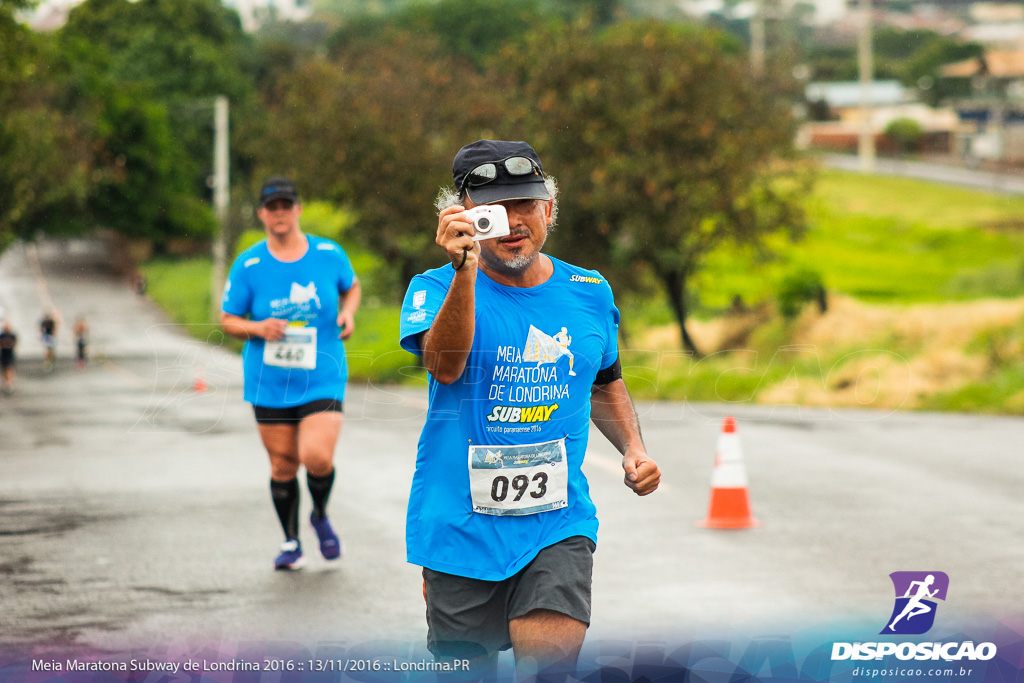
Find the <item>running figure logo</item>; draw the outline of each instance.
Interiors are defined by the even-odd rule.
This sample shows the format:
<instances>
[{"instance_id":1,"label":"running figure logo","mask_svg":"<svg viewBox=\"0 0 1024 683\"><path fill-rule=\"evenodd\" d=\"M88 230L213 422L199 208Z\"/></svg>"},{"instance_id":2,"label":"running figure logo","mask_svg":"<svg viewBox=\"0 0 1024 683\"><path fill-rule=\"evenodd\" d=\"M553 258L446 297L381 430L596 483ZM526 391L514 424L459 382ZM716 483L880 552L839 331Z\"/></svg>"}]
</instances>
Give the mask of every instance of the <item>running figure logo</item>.
<instances>
[{"instance_id":1,"label":"running figure logo","mask_svg":"<svg viewBox=\"0 0 1024 683\"><path fill-rule=\"evenodd\" d=\"M930 571L928 572L893 572L890 577L894 585L896 597L893 611L886 626L880 633L911 635L925 633L933 626L936 610L936 599L945 601L949 584L949 576L943 572Z\"/></svg>"},{"instance_id":2,"label":"running figure logo","mask_svg":"<svg viewBox=\"0 0 1024 683\"><path fill-rule=\"evenodd\" d=\"M303 286L293 282L291 286L289 302L296 304L305 304L312 300L316 301L317 309L321 308L321 303L316 290L315 283L311 281L308 285Z\"/></svg>"},{"instance_id":3,"label":"running figure logo","mask_svg":"<svg viewBox=\"0 0 1024 683\"><path fill-rule=\"evenodd\" d=\"M572 340L565 326L554 335L548 335L531 324L523 356L524 361L536 361L539 365L545 363L554 363L564 356L569 357L570 376L577 376L573 370L574 356L568 348Z\"/></svg>"}]
</instances>

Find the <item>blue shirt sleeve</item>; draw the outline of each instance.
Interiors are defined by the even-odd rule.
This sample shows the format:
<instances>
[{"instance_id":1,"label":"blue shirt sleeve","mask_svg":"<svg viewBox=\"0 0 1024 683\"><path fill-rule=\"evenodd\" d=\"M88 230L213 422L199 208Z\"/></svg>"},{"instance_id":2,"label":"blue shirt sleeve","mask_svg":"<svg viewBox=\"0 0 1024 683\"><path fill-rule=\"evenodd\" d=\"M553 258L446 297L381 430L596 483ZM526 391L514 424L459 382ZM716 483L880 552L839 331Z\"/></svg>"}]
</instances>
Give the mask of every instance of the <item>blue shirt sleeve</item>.
<instances>
[{"instance_id":1,"label":"blue shirt sleeve","mask_svg":"<svg viewBox=\"0 0 1024 683\"><path fill-rule=\"evenodd\" d=\"M402 307L400 325L400 344L402 348L419 356L421 352L416 336L430 328L446 297L451 281L445 282L427 274L422 274L414 277L410 283Z\"/></svg>"},{"instance_id":2,"label":"blue shirt sleeve","mask_svg":"<svg viewBox=\"0 0 1024 683\"><path fill-rule=\"evenodd\" d=\"M234 262L224 286L221 308L223 312L236 316L243 317L251 312L253 293L246 272L247 258L244 253Z\"/></svg>"},{"instance_id":3,"label":"blue shirt sleeve","mask_svg":"<svg viewBox=\"0 0 1024 683\"><path fill-rule=\"evenodd\" d=\"M339 268L337 284L339 292L346 292L352 288L356 275L350 260L345 251L339 246L337 250L339 261Z\"/></svg>"}]
</instances>

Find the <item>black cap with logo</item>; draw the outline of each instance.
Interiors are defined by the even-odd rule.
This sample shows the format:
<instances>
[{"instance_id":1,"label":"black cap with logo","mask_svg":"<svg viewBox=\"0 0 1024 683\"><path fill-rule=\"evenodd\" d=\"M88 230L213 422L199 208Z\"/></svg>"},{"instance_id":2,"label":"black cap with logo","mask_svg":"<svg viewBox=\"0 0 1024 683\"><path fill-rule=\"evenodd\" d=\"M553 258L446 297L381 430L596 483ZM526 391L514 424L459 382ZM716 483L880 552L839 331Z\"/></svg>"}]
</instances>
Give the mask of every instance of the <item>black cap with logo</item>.
<instances>
[{"instance_id":1,"label":"black cap with logo","mask_svg":"<svg viewBox=\"0 0 1024 683\"><path fill-rule=\"evenodd\" d=\"M460 149L453 160L453 179L458 192L466 192L474 204L485 204L517 199L552 199L545 185L541 162L535 150L526 142L514 141L479 140Z\"/></svg>"},{"instance_id":2,"label":"black cap with logo","mask_svg":"<svg viewBox=\"0 0 1024 683\"><path fill-rule=\"evenodd\" d=\"M260 209L269 203L279 199L284 199L289 200L295 203L299 203L299 196L294 183L289 178L282 176L273 176L265 180L260 191L259 200Z\"/></svg>"}]
</instances>

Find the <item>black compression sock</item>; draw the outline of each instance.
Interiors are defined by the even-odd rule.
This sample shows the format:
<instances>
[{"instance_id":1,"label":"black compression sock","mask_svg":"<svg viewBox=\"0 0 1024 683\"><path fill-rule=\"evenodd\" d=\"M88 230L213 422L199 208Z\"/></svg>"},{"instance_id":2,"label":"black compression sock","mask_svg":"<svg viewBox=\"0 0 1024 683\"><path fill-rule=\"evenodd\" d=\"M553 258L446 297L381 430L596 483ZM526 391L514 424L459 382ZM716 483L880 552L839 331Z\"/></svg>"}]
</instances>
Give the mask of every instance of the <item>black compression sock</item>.
<instances>
[{"instance_id":1,"label":"black compression sock","mask_svg":"<svg viewBox=\"0 0 1024 683\"><path fill-rule=\"evenodd\" d=\"M315 476L307 471L307 485L310 492L313 504L313 510L316 518L323 518L326 514L326 505L332 489L335 477L335 471L333 468L328 475L322 476Z\"/></svg>"},{"instance_id":2,"label":"black compression sock","mask_svg":"<svg viewBox=\"0 0 1024 683\"><path fill-rule=\"evenodd\" d=\"M298 539L298 518L300 494L298 479L294 478L287 481L281 481L271 480L270 486L273 502L287 540Z\"/></svg>"}]
</instances>

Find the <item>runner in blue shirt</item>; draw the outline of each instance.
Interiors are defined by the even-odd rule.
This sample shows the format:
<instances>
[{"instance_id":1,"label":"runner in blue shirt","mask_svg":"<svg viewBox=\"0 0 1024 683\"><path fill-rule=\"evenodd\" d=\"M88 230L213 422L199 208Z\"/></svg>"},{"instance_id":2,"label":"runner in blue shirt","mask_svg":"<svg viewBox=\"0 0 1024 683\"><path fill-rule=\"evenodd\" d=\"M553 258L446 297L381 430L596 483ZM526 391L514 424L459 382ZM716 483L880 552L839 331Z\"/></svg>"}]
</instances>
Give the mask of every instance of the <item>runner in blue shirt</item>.
<instances>
[{"instance_id":1,"label":"runner in blue shirt","mask_svg":"<svg viewBox=\"0 0 1024 683\"><path fill-rule=\"evenodd\" d=\"M429 649L441 660L471 659L471 679L492 674L498 651L512 647L518 664L533 660L549 672L573 669L590 619L592 556L596 543L597 517L581 467L586 448L590 419L623 455L624 483L639 495L653 493L660 481L660 469L647 455L618 360L617 332L619 317L609 285L599 273L582 269L540 253L555 215L556 190L553 179L545 177L536 152L527 143L482 140L460 149L452 166L457 195L442 192L436 241L452 263L414 277L407 291L401 318L401 346L421 356L429 374L429 412L420 440L407 517L408 561L423 566ZM509 234L488 239L473 240L485 227L466 213L477 205L501 206L508 215Z\"/></svg>"},{"instance_id":2,"label":"runner in blue shirt","mask_svg":"<svg viewBox=\"0 0 1024 683\"><path fill-rule=\"evenodd\" d=\"M342 340L350 337L361 296L360 284L342 247L329 240L302 233L298 222L303 209L293 182L286 178L273 176L262 185L258 215L265 227L267 238L237 256L225 285L220 320L225 333L247 340L243 351L244 399L252 404L258 429L271 463L271 495L286 538L274 562L275 569L300 569L305 563L298 532L300 489L297 477L300 464L304 466L313 507L310 517L324 559L335 560L342 555L342 544L327 518L326 507L335 477L333 455L341 427L347 368Z\"/></svg>"}]
</instances>

